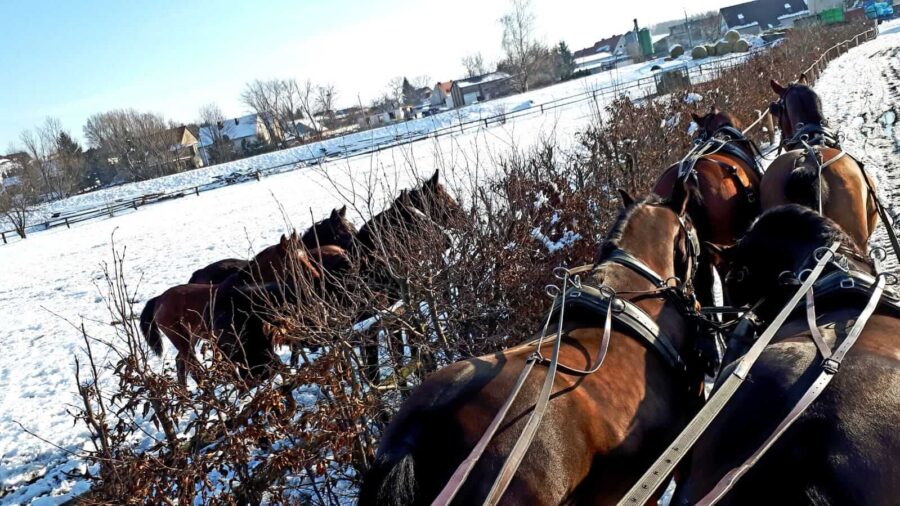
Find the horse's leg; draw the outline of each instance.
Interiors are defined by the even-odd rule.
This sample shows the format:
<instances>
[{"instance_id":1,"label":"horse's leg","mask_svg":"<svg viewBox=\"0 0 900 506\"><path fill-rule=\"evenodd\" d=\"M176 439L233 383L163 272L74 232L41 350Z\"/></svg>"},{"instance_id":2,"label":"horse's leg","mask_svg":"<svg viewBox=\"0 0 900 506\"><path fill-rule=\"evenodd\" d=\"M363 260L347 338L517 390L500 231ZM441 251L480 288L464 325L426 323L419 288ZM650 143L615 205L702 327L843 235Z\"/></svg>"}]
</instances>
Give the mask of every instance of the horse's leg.
<instances>
[{"instance_id":1,"label":"horse's leg","mask_svg":"<svg viewBox=\"0 0 900 506\"><path fill-rule=\"evenodd\" d=\"M377 331L373 336L369 331L365 331L360 335L361 343L361 349L363 357L362 375L366 381L372 384L376 384L380 383L379 365L379 355Z\"/></svg>"},{"instance_id":2,"label":"horse's leg","mask_svg":"<svg viewBox=\"0 0 900 506\"><path fill-rule=\"evenodd\" d=\"M180 349L175 359L176 364L177 380L178 384L186 388L187 384L186 357L185 359Z\"/></svg>"}]
</instances>

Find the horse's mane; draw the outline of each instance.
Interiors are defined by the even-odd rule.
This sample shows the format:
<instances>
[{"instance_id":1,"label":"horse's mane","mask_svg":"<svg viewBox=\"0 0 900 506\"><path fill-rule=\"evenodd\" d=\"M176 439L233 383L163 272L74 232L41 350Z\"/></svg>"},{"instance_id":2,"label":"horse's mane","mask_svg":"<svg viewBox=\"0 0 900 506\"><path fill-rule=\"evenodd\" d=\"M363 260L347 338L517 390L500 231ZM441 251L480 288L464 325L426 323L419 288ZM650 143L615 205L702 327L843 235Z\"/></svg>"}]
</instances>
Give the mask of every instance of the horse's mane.
<instances>
[{"instance_id":1,"label":"horse's mane","mask_svg":"<svg viewBox=\"0 0 900 506\"><path fill-rule=\"evenodd\" d=\"M814 245L814 247L829 246L835 241L839 241L843 247L860 256L865 256L855 243L837 223L809 208L794 204L790 204L765 211L756 221L746 235L739 243L741 249L748 248L752 250L758 246L757 241L768 242L786 239L793 239Z\"/></svg>"},{"instance_id":2,"label":"horse's mane","mask_svg":"<svg viewBox=\"0 0 900 506\"><path fill-rule=\"evenodd\" d=\"M743 125L733 114L724 111L720 111L720 113L723 117L725 121L724 125L730 126L739 130L743 130Z\"/></svg>"},{"instance_id":3,"label":"horse's mane","mask_svg":"<svg viewBox=\"0 0 900 506\"><path fill-rule=\"evenodd\" d=\"M626 228L630 220L637 210L643 205L667 205L669 201L653 194L636 201L620 210L613 224L610 228L600 248L596 263L599 263L607 259L614 251L618 249Z\"/></svg>"}]
</instances>

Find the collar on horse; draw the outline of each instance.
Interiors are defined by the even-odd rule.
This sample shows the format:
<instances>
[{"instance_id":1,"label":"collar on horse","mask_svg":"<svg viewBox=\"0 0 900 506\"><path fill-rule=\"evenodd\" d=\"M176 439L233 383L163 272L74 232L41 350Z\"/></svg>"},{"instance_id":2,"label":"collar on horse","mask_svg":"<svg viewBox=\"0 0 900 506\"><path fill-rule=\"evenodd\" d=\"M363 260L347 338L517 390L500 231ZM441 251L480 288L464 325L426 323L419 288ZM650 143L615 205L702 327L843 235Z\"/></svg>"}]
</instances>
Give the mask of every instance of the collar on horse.
<instances>
[{"instance_id":1,"label":"collar on horse","mask_svg":"<svg viewBox=\"0 0 900 506\"><path fill-rule=\"evenodd\" d=\"M787 150L799 149L805 145L812 146L820 146L841 149L839 137L835 132L824 125L819 123L804 124L800 123L797 130L791 138L782 142L782 146Z\"/></svg>"}]
</instances>

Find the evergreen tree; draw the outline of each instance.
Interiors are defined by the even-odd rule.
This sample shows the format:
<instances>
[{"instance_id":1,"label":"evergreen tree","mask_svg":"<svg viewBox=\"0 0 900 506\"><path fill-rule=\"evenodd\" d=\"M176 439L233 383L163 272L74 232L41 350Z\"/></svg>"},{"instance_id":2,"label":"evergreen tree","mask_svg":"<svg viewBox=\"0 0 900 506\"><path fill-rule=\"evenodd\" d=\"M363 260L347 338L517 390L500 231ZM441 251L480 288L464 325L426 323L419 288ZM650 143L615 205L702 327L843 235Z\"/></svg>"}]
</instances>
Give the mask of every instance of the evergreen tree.
<instances>
[{"instance_id":1,"label":"evergreen tree","mask_svg":"<svg viewBox=\"0 0 900 506\"><path fill-rule=\"evenodd\" d=\"M413 105L417 104L419 100L418 91L409 81L405 76L402 83L402 101L404 105Z\"/></svg>"},{"instance_id":2,"label":"evergreen tree","mask_svg":"<svg viewBox=\"0 0 900 506\"><path fill-rule=\"evenodd\" d=\"M556 68L555 71L557 79L561 80L565 80L571 77L574 72L575 66L574 56L573 55L564 41L560 41L555 51Z\"/></svg>"}]
</instances>

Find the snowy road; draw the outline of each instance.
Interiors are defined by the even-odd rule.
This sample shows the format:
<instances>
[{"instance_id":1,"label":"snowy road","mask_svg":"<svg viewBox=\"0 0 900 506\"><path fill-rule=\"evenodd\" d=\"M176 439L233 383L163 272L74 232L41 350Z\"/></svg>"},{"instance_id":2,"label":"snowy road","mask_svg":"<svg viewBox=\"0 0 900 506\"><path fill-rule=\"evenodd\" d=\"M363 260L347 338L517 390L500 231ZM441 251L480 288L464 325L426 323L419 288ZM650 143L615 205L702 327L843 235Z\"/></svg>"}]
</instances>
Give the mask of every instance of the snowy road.
<instances>
[{"instance_id":1,"label":"snowy road","mask_svg":"<svg viewBox=\"0 0 900 506\"><path fill-rule=\"evenodd\" d=\"M879 194L886 206L900 209L900 154L900 48L900 21L882 24L878 38L855 49L830 63L814 87L822 98L825 115L843 138L842 144L845 150L864 163L866 169L877 181ZM883 227L879 227L872 244L890 249ZM898 269L897 260L890 254L886 266L890 270Z\"/></svg>"},{"instance_id":2,"label":"snowy road","mask_svg":"<svg viewBox=\"0 0 900 506\"><path fill-rule=\"evenodd\" d=\"M551 133L565 145L586 121L587 112L575 109L526 119L490 129L391 150L348 162L333 162L319 169L307 169L155 205L124 216L36 234L29 239L0 248L0 482L0 504L40 503L57 504L85 486L63 474L82 465L65 451L79 452L88 437L81 425L74 425L65 409L76 402L73 372L74 356L81 349L79 333L68 323L85 324L90 332L108 336L110 319L95 286L101 260L110 260L110 237L114 231L118 246L127 246L128 279L141 283L137 291L141 301L174 284L184 282L195 268L223 257L240 256L274 241L287 228L284 215L299 229L310 222L310 209L317 218L353 195L351 189L372 175L389 188L400 188L437 167L460 167L459 172L450 174L451 183L492 165L490 156L507 152L513 146L526 147ZM883 35L833 62L817 84L833 126L843 133L847 150L863 160L878 179L884 197L895 203L900 186L898 179L900 139L896 116L900 111L900 22L883 25ZM26 433L18 424L52 442L46 443ZM572 91L552 88L540 92L548 95ZM337 187L326 180L323 170L337 182Z\"/></svg>"}]
</instances>

